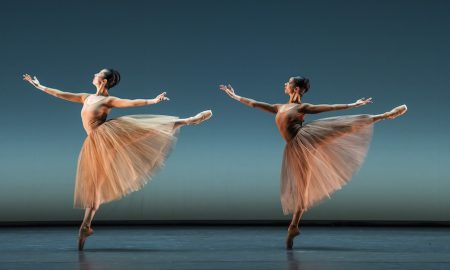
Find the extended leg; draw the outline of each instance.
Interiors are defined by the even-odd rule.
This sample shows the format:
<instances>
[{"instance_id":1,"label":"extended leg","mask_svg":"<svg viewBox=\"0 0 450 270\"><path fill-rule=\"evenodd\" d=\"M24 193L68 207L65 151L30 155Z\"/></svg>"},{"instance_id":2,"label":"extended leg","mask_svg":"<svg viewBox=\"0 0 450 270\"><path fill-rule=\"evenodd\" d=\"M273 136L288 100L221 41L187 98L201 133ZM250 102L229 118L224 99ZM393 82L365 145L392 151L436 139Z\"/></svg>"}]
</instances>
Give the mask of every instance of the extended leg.
<instances>
[{"instance_id":1,"label":"extended leg","mask_svg":"<svg viewBox=\"0 0 450 270\"><path fill-rule=\"evenodd\" d=\"M407 109L407 107L406 105L402 105L395 108L388 112L386 112L382 114L374 115L372 116L373 122L377 122L381 120L388 119L394 119L403 114L406 113Z\"/></svg>"},{"instance_id":2,"label":"extended leg","mask_svg":"<svg viewBox=\"0 0 450 270\"><path fill-rule=\"evenodd\" d=\"M195 125L199 124L204 121L207 120L212 117L212 113L211 110L207 110L199 113L196 115L195 116L182 119L177 119L179 120L175 121L174 130L186 125Z\"/></svg>"}]
</instances>

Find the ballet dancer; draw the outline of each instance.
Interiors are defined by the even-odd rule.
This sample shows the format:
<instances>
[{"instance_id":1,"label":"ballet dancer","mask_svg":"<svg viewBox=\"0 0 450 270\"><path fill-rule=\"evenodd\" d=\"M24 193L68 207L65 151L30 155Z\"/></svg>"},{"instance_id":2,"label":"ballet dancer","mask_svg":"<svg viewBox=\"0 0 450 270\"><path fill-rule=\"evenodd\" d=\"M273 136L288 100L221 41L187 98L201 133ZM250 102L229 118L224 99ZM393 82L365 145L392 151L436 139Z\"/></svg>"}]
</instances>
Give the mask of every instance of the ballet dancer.
<instances>
[{"instance_id":1,"label":"ballet dancer","mask_svg":"<svg viewBox=\"0 0 450 270\"><path fill-rule=\"evenodd\" d=\"M303 125L305 115L354 108L373 102L371 98L362 98L353 103L328 105L329 104L315 105L301 102L302 97L310 88L309 79L297 75L297 77L291 77L284 87L284 92L290 97L287 104L270 104L239 96L230 85L220 85L220 89L234 99L248 106L260 109L275 114L276 125L286 142L282 163L281 174L281 202L284 214L293 214L292 220L289 226L285 244L287 249L292 249L294 242L294 238L300 234L299 225L302 214L318 202L330 196L330 194L339 189L349 181L354 173L361 165L366 155L372 135L373 124L383 119L393 119L403 114L407 111L406 105L402 105L382 114L372 115L353 115L324 118Z\"/></svg>"},{"instance_id":2,"label":"ballet dancer","mask_svg":"<svg viewBox=\"0 0 450 270\"><path fill-rule=\"evenodd\" d=\"M94 215L102 204L118 199L143 187L158 168L162 167L169 151L176 140L176 131L182 126L199 124L212 116L211 110L204 111L192 117L181 119L173 116L155 115L129 115L107 120L107 116L112 108L121 108L151 105L169 100L165 91L152 99L124 99L109 95L109 91L120 82L120 75L118 71L111 69L103 69L94 75L92 83L96 88L96 94L80 93L71 93L44 86L40 83L38 79L27 74L23 75L23 79L42 91L58 98L83 104L81 112L82 123L87 135L79 155L74 196L74 207L85 209L85 215L79 230L78 249L82 251L86 240L94 232L91 225Z\"/></svg>"}]
</instances>

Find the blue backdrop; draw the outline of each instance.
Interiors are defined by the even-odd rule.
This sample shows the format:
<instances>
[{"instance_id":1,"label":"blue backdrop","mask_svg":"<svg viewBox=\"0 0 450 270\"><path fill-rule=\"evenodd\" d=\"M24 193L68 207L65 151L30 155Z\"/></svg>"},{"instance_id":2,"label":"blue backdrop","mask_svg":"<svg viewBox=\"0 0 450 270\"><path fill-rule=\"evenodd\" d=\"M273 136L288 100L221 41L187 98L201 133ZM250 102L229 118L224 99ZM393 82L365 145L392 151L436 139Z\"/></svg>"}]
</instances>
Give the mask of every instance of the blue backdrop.
<instances>
[{"instance_id":1,"label":"blue backdrop","mask_svg":"<svg viewBox=\"0 0 450 270\"><path fill-rule=\"evenodd\" d=\"M114 67L122 73L122 81L110 94L128 98L152 98L163 90L168 92L171 101L148 107L114 110L110 117L137 113L189 116L205 109L213 109L214 117L203 125L183 128L176 146L165 166L143 190L101 208L97 218L112 220L241 220L284 219L279 200L279 174L284 143L276 128L273 115L252 109L230 99L217 89L220 83L232 83L238 94L273 103L287 102L282 85L290 76L303 75L311 79L311 88L303 100L312 103L350 103L361 97L374 97L374 103L358 109L308 116L307 121L326 116L365 113L381 113L403 103L409 106L408 114L396 120L378 123L367 159L351 183L328 200L307 213L304 219L327 220L450 220L449 102L450 68L449 1L113 1L4 1L0 10L0 81L1 85L0 114L0 221L79 220L83 212L72 209L74 180L78 153L86 135L80 121L80 105L56 99L33 88L22 80L22 73L36 74L44 85L75 92L96 92L91 82L94 73L105 67Z\"/></svg>"}]
</instances>

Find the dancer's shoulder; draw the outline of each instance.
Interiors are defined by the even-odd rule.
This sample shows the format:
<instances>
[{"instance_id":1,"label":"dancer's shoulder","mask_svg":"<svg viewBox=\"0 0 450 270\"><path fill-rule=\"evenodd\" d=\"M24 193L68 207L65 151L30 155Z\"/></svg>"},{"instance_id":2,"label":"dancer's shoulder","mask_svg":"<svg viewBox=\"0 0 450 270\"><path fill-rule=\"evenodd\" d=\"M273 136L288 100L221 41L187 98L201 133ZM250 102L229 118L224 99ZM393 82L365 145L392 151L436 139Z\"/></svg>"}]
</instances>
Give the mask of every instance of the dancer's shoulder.
<instances>
[{"instance_id":1,"label":"dancer's shoulder","mask_svg":"<svg viewBox=\"0 0 450 270\"><path fill-rule=\"evenodd\" d=\"M299 112L305 112L309 109L315 105L310 103L305 103L301 102L303 103L298 104L298 108Z\"/></svg>"}]
</instances>

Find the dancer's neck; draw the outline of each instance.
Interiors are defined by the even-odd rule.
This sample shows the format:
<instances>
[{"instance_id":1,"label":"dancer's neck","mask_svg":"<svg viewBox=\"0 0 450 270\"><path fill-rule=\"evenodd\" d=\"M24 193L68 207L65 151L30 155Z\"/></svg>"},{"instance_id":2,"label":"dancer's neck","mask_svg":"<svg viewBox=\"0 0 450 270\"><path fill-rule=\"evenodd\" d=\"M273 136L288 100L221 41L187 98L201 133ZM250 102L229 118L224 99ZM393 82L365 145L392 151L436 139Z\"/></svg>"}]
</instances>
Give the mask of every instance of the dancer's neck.
<instances>
[{"instance_id":1,"label":"dancer's neck","mask_svg":"<svg viewBox=\"0 0 450 270\"><path fill-rule=\"evenodd\" d=\"M288 104L289 102L290 104L293 103L300 104L301 102L301 96L299 94L295 93L291 95L290 96Z\"/></svg>"},{"instance_id":2,"label":"dancer's neck","mask_svg":"<svg viewBox=\"0 0 450 270\"><path fill-rule=\"evenodd\" d=\"M108 89L104 88L101 88L97 87L96 95L99 96L109 96Z\"/></svg>"}]
</instances>

